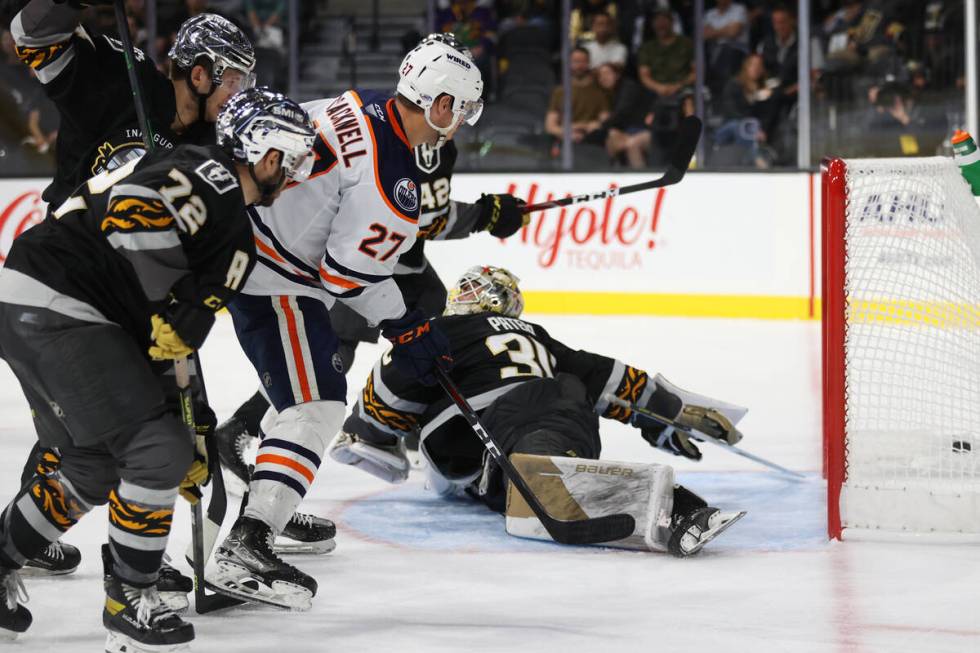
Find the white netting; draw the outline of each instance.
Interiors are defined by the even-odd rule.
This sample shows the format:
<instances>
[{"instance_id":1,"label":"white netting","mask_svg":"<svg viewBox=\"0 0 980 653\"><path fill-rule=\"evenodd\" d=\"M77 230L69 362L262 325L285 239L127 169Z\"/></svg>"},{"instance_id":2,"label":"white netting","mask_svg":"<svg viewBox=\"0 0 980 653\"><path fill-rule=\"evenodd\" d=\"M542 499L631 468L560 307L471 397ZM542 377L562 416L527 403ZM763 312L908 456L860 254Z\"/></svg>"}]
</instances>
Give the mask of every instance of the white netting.
<instances>
[{"instance_id":1,"label":"white netting","mask_svg":"<svg viewBox=\"0 0 980 653\"><path fill-rule=\"evenodd\" d=\"M921 532L980 533L980 210L956 165L948 158L847 160L846 249L846 430L847 466L841 507L844 527Z\"/></svg>"}]
</instances>

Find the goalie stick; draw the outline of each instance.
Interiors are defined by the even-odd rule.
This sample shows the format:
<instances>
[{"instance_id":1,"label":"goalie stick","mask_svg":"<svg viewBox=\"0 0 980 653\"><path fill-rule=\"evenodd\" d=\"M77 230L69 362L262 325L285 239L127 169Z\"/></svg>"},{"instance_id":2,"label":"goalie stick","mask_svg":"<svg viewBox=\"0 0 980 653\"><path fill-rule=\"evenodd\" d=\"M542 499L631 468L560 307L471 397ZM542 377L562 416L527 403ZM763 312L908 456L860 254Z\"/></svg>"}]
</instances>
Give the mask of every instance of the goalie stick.
<instances>
[{"instance_id":1,"label":"goalie stick","mask_svg":"<svg viewBox=\"0 0 980 653\"><path fill-rule=\"evenodd\" d=\"M204 588L204 566L212 551L227 509L227 498L220 469L216 463L218 459L213 442L202 437L208 460L212 482L212 491L205 521L200 500L192 508L192 532L191 557L194 574L195 596L195 609L199 614L239 604L243 602L218 594L206 595ZM151 125L147 116L141 86L136 69L135 50L129 33L123 0L114 0L114 11L128 77L132 92L137 116L147 153L154 151L154 139ZM193 437L197 438L194 419L187 357L173 362L182 419ZM202 399L206 402L206 393L199 364L198 370ZM192 354L191 360L198 361L196 354Z\"/></svg>"},{"instance_id":2,"label":"goalie stick","mask_svg":"<svg viewBox=\"0 0 980 653\"><path fill-rule=\"evenodd\" d=\"M505 477L513 484L552 538L557 542L565 544L595 544L623 539L632 535L637 527L633 516L626 514L617 514L578 520L560 520L550 515L490 434L485 428L477 415L446 372L436 364L435 375L439 382L483 444L494 462L499 465Z\"/></svg>"},{"instance_id":3,"label":"goalie stick","mask_svg":"<svg viewBox=\"0 0 980 653\"><path fill-rule=\"evenodd\" d=\"M660 178L627 186L610 188L606 190L567 197L555 200L522 206L521 211L526 214L537 211L591 201L674 185L682 180L689 166L701 136L702 126L701 120L695 116L689 116L683 120L678 131L677 140L671 154L667 170Z\"/></svg>"},{"instance_id":4,"label":"goalie stick","mask_svg":"<svg viewBox=\"0 0 980 653\"><path fill-rule=\"evenodd\" d=\"M635 424L635 417L640 416L658 425L672 427L687 434L698 442L708 442L746 458L796 479L805 479L804 475L781 466L756 455L680 424L675 421L626 401L614 395L606 393L603 397L611 404L633 411L633 416L630 421Z\"/></svg>"}]
</instances>

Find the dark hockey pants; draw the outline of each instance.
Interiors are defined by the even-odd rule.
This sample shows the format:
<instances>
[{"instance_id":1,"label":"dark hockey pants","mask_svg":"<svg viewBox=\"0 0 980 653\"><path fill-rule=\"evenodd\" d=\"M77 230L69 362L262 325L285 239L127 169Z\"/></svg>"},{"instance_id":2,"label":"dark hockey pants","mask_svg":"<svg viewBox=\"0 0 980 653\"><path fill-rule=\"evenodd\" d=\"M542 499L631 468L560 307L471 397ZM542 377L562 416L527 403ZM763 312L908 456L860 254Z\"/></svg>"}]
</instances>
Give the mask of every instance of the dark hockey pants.
<instances>
[{"instance_id":1,"label":"dark hockey pants","mask_svg":"<svg viewBox=\"0 0 980 653\"><path fill-rule=\"evenodd\" d=\"M520 453L553 456L577 457L594 459L599 457L601 449L597 416L587 395L586 388L578 378L567 374L560 374L555 378L543 378L521 384L498 399L482 413L482 420L505 454ZM474 487L471 492L495 511L503 512L506 500L506 485L500 470L488 457L481 488Z\"/></svg>"},{"instance_id":2,"label":"dark hockey pants","mask_svg":"<svg viewBox=\"0 0 980 653\"><path fill-rule=\"evenodd\" d=\"M0 303L0 353L15 373L30 404L40 444L59 448L60 466L45 466L28 481L4 511L0 525L0 564L17 569L58 538L94 506L109 503L109 536L115 574L127 583L143 587L154 583L168 539L178 486L192 462L193 448L188 431L168 409L161 382L135 340L116 325L85 322L45 309Z\"/></svg>"}]
</instances>

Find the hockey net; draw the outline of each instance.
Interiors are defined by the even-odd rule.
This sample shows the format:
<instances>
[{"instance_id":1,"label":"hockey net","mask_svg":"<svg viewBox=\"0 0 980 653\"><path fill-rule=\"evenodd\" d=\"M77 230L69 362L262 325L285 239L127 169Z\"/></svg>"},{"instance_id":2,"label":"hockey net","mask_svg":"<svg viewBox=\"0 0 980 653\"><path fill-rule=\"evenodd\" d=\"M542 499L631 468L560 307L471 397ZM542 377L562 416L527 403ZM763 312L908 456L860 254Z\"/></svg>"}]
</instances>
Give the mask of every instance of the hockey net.
<instances>
[{"instance_id":1,"label":"hockey net","mask_svg":"<svg viewBox=\"0 0 980 653\"><path fill-rule=\"evenodd\" d=\"M828 530L831 537L888 539L921 538L980 542L980 210L953 160L938 157L922 159L825 160L822 177L823 242L824 467L828 480Z\"/></svg>"}]
</instances>

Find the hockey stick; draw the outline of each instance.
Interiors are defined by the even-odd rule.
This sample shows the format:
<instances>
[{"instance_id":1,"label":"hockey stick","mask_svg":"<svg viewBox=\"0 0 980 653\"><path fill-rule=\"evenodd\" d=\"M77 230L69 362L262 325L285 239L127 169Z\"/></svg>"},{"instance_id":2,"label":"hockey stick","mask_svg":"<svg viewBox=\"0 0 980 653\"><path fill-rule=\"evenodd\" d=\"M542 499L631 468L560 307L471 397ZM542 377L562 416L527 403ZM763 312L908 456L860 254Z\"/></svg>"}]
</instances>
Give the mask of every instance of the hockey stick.
<instances>
[{"instance_id":1,"label":"hockey stick","mask_svg":"<svg viewBox=\"0 0 980 653\"><path fill-rule=\"evenodd\" d=\"M438 364L435 368L436 378L486 448L494 462L499 465L504 475L515 487L527 503L552 538L557 542L565 544L595 544L623 539L632 535L636 527L634 517L628 514L616 514L579 520L562 520L552 517L544 507L506 455L502 453L497 443L483 425L475 412L446 372Z\"/></svg>"},{"instance_id":2,"label":"hockey stick","mask_svg":"<svg viewBox=\"0 0 980 653\"><path fill-rule=\"evenodd\" d=\"M680 424L675 421L633 404L611 394L607 394L603 397L611 404L633 411L634 417L638 415L658 425L672 427L687 434L698 442L708 442L727 450L735 454L753 461L796 479L805 479L804 475L786 468L728 443L706 435Z\"/></svg>"},{"instance_id":3,"label":"hockey stick","mask_svg":"<svg viewBox=\"0 0 980 653\"><path fill-rule=\"evenodd\" d=\"M671 153L668 167L664 174L658 179L622 187L615 187L592 193L588 193L540 203L522 206L521 211L526 214L541 210L565 206L673 185L682 180L689 166L701 135L702 123L696 116L689 116L682 121L679 129L676 143Z\"/></svg>"},{"instance_id":4,"label":"hockey stick","mask_svg":"<svg viewBox=\"0 0 980 653\"><path fill-rule=\"evenodd\" d=\"M242 603L223 595L205 595L203 580L204 566L212 551L227 508L227 498L213 443L205 439L202 446L207 452L213 487L205 521L200 501L192 508L192 564L195 576L195 606L198 614ZM125 11L124 0L114 0L114 12L138 121L148 154L155 149L155 138L147 115L141 86L136 69L135 49L129 34ZM196 433L187 358L181 358L174 362L174 369L182 418L194 438L199 438ZM206 402L206 392L197 355L191 354L197 368L202 399Z\"/></svg>"},{"instance_id":5,"label":"hockey stick","mask_svg":"<svg viewBox=\"0 0 980 653\"><path fill-rule=\"evenodd\" d=\"M114 5L116 23L123 48L123 54L126 65L127 73L133 96L138 120L148 154L154 149L154 136L145 109L141 85L136 71L135 50L129 33L128 22L125 12L124 0L115 0Z\"/></svg>"},{"instance_id":6,"label":"hockey stick","mask_svg":"<svg viewBox=\"0 0 980 653\"><path fill-rule=\"evenodd\" d=\"M219 525L226 507L226 499L222 503L220 519L216 522L204 520L202 505L203 498L192 505L192 564L194 576L195 609L197 613L202 614L243 603L242 601L220 594L207 594L205 590L204 572L206 561L209 557L217 537ZM174 367L182 420L195 440L195 447L203 445L208 452L209 461L214 459L217 454L209 440L197 434L195 428L188 361L185 356L174 361ZM220 493L224 498L224 489L219 470L218 475L212 474L213 493ZM210 518L211 508L216 502L212 501L208 512Z\"/></svg>"}]
</instances>

